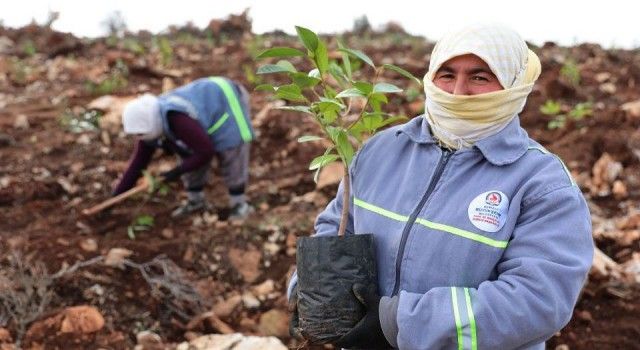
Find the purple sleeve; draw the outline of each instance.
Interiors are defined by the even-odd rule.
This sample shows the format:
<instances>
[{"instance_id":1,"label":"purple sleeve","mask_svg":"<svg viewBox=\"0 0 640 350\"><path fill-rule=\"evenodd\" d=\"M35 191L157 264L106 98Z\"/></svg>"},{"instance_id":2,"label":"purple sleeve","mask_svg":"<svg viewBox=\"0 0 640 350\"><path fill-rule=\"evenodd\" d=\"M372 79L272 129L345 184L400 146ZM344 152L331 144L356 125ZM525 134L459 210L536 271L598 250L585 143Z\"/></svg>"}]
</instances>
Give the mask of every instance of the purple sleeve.
<instances>
[{"instance_id":1,"label":"purple sleeve","mask_svg":"<svg viewBox=\"0 0 640 350\"><path fill-rule=\"evenodd\" d=\"M199 122L185 114L172 111L169 115L169 126L173 132L176 138L184 142L193 153L189 156L184 158L180 166L181 173L191 172L208 163L214 157L214 146L209 136Z\"/></svg>"},{"instance_id":2,"label":"purple sleeve","mask_svg":"<svg viewBox=\"0 0 640 350\"><path fill-rule=\"evenodd\" d=\"M132 157L130 159L128 167L119 183L113 192L113 195L117 195L131 189L135 184L142 172L149 164L155 151L155 147L147 144L143 140L138 140L135 147Z\"/></svg>"}]
</instances>

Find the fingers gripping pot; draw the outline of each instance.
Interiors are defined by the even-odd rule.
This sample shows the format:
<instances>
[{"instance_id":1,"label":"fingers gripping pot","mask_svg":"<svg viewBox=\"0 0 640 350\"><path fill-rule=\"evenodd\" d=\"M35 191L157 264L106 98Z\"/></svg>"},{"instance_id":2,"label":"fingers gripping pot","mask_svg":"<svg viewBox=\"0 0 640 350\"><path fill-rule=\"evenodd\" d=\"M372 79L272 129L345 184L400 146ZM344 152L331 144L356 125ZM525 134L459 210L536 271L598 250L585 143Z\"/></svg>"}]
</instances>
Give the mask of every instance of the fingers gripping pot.
<instances>
[{"instance_id":1,"label":"fingers gripping pot","mask_svg":"<svg viewBox=\"0 0 640 350\"><path fill-rule=\"evenodd\" d=\"M312 237L300 237L297 242L298 300L299 326L302 334L309 342L316 344L332 343L351 330L355 325L365 314L364 308L352 292L352 286L356 283L367 285L377 285L377 272L373 234L358 234L356 235Z\"/></svg>"}]
</instances>

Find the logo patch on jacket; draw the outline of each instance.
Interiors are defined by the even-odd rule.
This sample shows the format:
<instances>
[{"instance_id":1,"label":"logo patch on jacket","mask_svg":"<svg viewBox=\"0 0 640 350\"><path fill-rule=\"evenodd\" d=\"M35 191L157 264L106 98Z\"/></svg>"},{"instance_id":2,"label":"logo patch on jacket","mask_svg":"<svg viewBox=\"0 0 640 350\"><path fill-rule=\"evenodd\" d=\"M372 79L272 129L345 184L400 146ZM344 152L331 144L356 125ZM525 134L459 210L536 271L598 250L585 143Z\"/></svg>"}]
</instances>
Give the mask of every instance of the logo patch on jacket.
<instances>
[{"instance_id":1,"label":"logo patch on jacket","mask_svg":"<svg viewBox=\"0 0 640 350\"><path fill-rule=\"evenodd\" d=\"M503 227L507 219L507 213L509 205L509 199L502 191L489 191L479 195L472 200L468 208L468 217L472 224L479 229L488 232L497 232Z\"/></svg>"}]
</instances>

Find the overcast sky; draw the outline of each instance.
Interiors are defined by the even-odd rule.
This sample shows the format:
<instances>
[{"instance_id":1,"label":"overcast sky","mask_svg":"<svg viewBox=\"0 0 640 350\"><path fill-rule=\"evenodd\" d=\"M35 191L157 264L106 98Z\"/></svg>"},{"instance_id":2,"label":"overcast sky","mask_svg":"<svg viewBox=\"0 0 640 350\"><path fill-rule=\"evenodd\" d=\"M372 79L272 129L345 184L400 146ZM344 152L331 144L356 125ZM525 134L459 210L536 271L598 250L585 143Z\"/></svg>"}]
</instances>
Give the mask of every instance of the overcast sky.
<instances>
[{"instance_id":1,"label":"overcast sky","mask_svg":"<svg viewBox=\"0 0 640 350\"><path fill-rule=\"evenodd\" d=\"M571 45L584 42L596 42L606 47L633 48L640 47L640 30L637 25L639 12L634 0L583 1L557 0L514 1L510 0L414 0L368 1L346 0L313 0L309 1L275 0L154 0L25 0L11 1L3 0L4 5L0 13L0 20L6 25L15 27L25 25L33 19L40 23L45 21L49 11L59 11L60 17L54 24L55 30L70 31L79 36L97 36L105 34L104 20L116 11L120 11L130 30L148 29L153 32L161 31L171 24L183 24L190 21L202 28L213 18L223 18L232 13L239 13L249 6L254 32L260 33L277 29L293 32L294 25L301 25L322 33L340 32L353 26L354 19L366 15L373 26L378 27L390 21L398 22L409 32L434 40L450 29L465 23L486 22L496 22L508 25L519 31L524 38L537 44L547 41L554 41L563 45Z\"/></svg>"}]
</instances>

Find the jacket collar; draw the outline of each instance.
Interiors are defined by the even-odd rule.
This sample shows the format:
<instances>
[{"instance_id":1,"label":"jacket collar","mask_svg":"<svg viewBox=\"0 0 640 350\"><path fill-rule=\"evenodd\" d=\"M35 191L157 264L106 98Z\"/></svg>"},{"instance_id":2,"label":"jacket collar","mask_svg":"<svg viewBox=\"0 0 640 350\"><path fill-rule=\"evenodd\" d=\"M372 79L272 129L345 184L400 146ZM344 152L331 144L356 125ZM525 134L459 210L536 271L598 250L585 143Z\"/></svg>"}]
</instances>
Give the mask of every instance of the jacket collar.
<instances>
[{"instance_id":1,"label":"jacket collar","mask_svg":"<svg viewBox=\"0 0 640 350\"><path fill-rule=\"evenodd\" d=\"M515 117L507 126L497 133L475 143L473 148L477 148L488 161L493 164L499 166L513 163L521 157L527 151L529 144L529 137L525 130L520 127L519 118ZM436 144L436 140L434 139L428 126L428 122L424 116L418 116L400 127L396 132L396 136L402 133L406 135L414 142L422 144Z\"/></svg>"}]
</instances>

